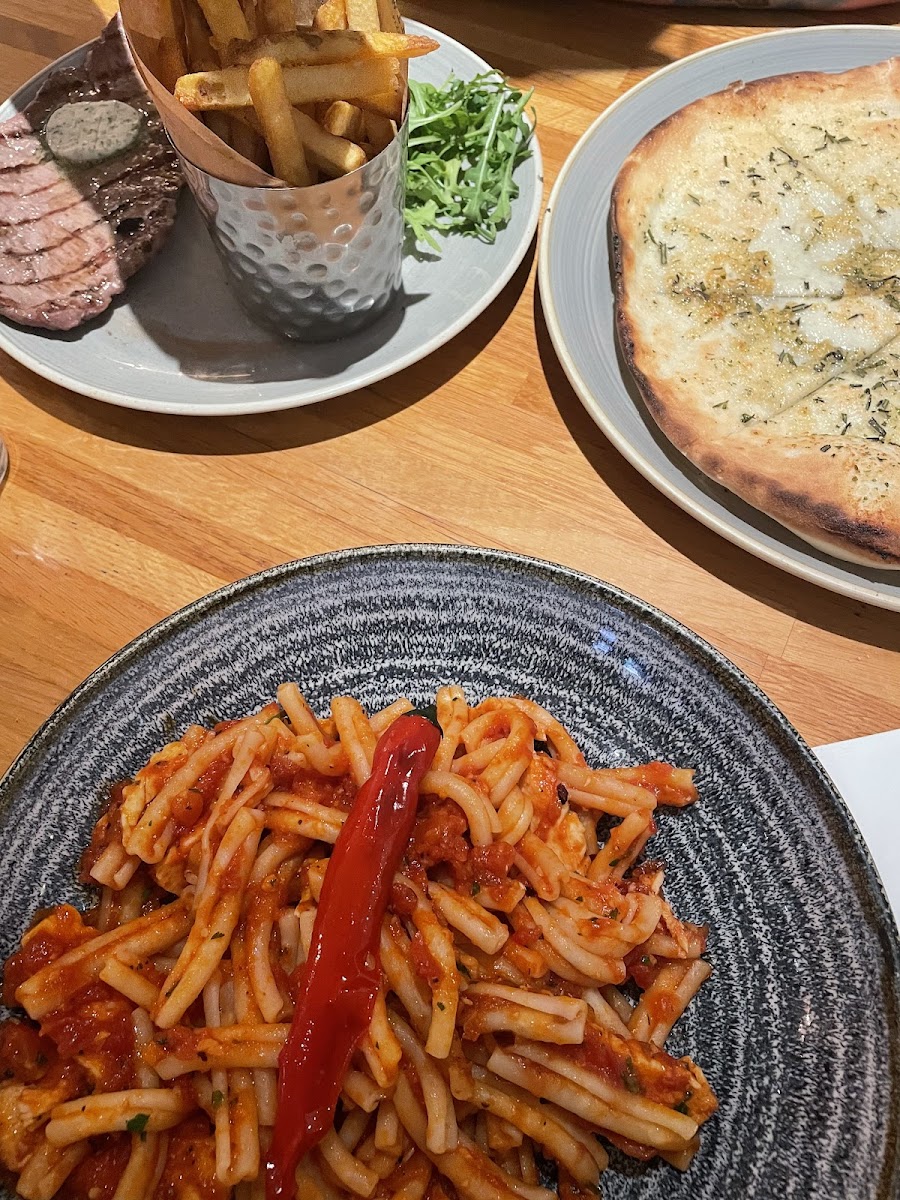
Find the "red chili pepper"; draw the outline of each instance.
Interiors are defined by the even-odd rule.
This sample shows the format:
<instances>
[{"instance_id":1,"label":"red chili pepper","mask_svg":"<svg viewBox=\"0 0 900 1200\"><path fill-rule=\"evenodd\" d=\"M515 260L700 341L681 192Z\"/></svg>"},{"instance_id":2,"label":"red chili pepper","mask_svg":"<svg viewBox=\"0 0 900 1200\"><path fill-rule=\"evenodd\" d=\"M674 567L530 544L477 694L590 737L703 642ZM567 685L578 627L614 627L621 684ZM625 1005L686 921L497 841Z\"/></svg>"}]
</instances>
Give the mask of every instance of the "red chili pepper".
<instances>
[{"instance_id":1,"label":"red chili pepper","mask_svg":"<svg viewBox=\"0 0 900 1200\"><path fill-rule=\"evenodd\" d=\"M416 814L420 780L428 770L439 745L440 731L422 716L402 716L392 724L377 742L371 776L360 790L338 838L326 872L313 930L309 958L295 975L297 1000L289 1037L279 1059L278 1110L266 1166L266 1200L294 1200L296 1189L294 1175L298 1161L322 1139L333 1123L338 1097L353 1054L368 1029L381 977L379 954L380 931L393 879L410 838Z\"/></svg>"}]
</instances>

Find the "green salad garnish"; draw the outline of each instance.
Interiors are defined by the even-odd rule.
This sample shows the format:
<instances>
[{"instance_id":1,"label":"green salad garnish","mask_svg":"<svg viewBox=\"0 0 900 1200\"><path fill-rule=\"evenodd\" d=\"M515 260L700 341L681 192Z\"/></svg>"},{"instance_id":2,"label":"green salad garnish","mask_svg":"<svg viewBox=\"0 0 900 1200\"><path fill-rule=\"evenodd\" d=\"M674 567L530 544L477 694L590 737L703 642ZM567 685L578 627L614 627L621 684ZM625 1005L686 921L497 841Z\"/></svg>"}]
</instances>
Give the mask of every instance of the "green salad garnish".
<instances>
[{"instance_id":1,"label":"green salad garnish","mask_svg":"<svg viewBox=\"0 0 900 1200\"><path fill-rule=\"evenodd\" d=\"M510 218L512 203L520 191L513 177L516 166L529 157L533 125L525 113L533 92L514 89L503 76L493 71L465 81L451 76L442 87L410 80L409 141L405 221L414 239L439 252L443 249L433 234L461 233L491 244Z\"/></svg>"}]
</instances>

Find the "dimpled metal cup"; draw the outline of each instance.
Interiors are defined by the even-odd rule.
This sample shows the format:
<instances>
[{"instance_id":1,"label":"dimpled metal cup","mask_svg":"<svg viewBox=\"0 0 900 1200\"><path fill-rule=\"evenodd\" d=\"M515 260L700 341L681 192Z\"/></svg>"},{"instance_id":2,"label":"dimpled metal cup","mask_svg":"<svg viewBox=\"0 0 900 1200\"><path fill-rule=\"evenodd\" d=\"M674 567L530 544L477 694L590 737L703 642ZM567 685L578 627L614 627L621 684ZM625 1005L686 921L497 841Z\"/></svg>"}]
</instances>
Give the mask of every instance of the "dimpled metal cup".
<instances>
[{"instance_id":1,"label":"dimpled metal cup","mask_svg":"<svg viewBox=\"0 0 900 1200\"><path fill-rule=\"evenodd\" d=\"M254 188L232 184L211 176L181 157L185 176L243 306L254 317L288 337L308 341L331 341L357 332L386 309L401 286L407 126L405 122L394 141L373 160L348 176L303 188Z\"/></svg>"}]
</instances>

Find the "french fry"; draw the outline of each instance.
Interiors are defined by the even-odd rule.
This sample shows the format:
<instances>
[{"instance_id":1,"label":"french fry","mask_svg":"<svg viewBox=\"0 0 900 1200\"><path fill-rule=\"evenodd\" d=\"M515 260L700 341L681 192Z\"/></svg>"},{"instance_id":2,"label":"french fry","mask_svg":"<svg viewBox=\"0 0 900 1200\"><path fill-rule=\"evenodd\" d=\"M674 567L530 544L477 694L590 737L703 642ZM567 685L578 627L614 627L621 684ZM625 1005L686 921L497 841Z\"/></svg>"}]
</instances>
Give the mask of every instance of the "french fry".
<instances>
[{"instance_id":1,"label":"french fry","mask_svg":"<svg viewBox=\"0 0 900 1200\"><path fill-rule=\"evenodd\" d=\"M248 91L261 124L276 175L292 186L309 186L311 178L303 146L295 124L282 68L273 58L262 58L253 63L248 72Z\"/></svg>"},{"instance_id":2,"label":"french fry","mask_svg":"<svg viewBox=\"0 0 900 1200\"><path fill-rule=\"evenodd\" d=\"M381 30L377 0L345 0L346 6L347 24L349 29L371 32Z\"/></svg>"},{"instance_id":3,"label":"french fry","mask_svg":"<svg viewBox=\"0 0 900 1200\"><path fill-rule=\"evenodd\" d=\"M224 116L230 126L229 136L224 139L241 155L263 169L268 170L270 163L268 147L260 129L255 131L248 123L241 120L237 114L207 114L208 118L214 116Z\"/></svg>"},{"instance_id":4,"label":"french fry","mask_svg":"<svg viewBox=\"0 0 900 1200\"><path fill-rule=\"evenodd\" d=\"M261 32L257 8L257 0L240 0L241 7L249 30L251 38L255 38Z\"/></svg>"},{"instance_id":5,"label":"french fry","mask_svg":"<svg viewBox=\"0 0 900 1200\"><path fill-rule=\"evenodd\" d=\"M198 0L181 0L186 54L189 70L193 72L217 69L220 64L218 56L211 44L211 33Z\"/></svg>"},{"instance_id":6,"label":"french fry","mask_svg":"<svg viewBox=\"0 0 900 1200\"><path fill-rule=\"evenodd\" d=\"M377 0L379 23L381 30L386 32L403 33L404 27L395 0Z\"/></svg>"},{"instance_id":7,"label":"french fry","mask_svg":"<svg viewBox=\"0 0 900 1200\"><path fill-rule=\"evenodd\" d=\"M293 109L293 119L298 133L310 161L324 173L330 177L337 177L348 174L366 163L366 155L361 146L344 138L336 136L324 130L313 120L298 110Z\"/></svg>"},{"instance_id":8,"label":"french fry","mask_svg":"<svg viewBox=\"0 0 900 1200\"><path fill-rule=\"evenodd\" d=\"M242 0L155 0L164 35L159 44L158 75L180 102L245 159L297 186L307 186L319 173L332 178L356 170L390 144L402 119L406 93L404 62L439 48L431 37L406 35L396 0Z\"/></svg>"},{"instance_id":9,"label":"french fry","mask_svg":"<svg viewBox=\"0 0 900 1200\"><path fill-rule=\"evenodd\" d=\"M375 95L369 95L358 100L359 105L369 111L380 114L399 124L403 117L403 106L404 86L397 72L391 78L391 90Z\"/></svg>"},{"instance_id":10,"label":"french fry","mask_svg":"<svg viewBox=\"0 0 900 1200\"><path fill-rule=\"evenodd\" d=\"M329 133L338 137L348 139L353 142L358 142L362 136L363 114L359 108L344 101L336 101L330 105L325 113L321 123L322 127Z\"/></svg>"},{"instance_id":11,"label":"french fry","mask_svg":"<svg viewBox=\"0 0 900 1200\"><path fill-rule=\"evenodd\" d=\"M232 119L227 113L221 112L210 112L205 115L205 123L210 130L218 137L227 144L232 145Z\"/></svg>"},{"instance_id":12,"label":"french fry","mask_svg":"<svg viewBox=\"0 0 900 1200\"><path fill-rule=\"evenodd\" d=\"M379 153L391 143L396 135L397 127L392 120L377 113L365 112L363 116L363 122L366 140L370 143L375 154Z\"/></svg>"},{"instance_id":13,"label":"french fry","mask_svg":"<svg viewBox=\"0 0 900 1200\"><path fill-rule=\"evenodd\" d=\"M181 14L180 5L176 10L177 0L159 0L157 11L161 32L158 46L156 64L156 75L170 91L174 86L176 79L188 69L181 45Z\"/></svg>"},{"instance_id":14,"label":"french fry","mask_svg":"<svg viewBox=\"0 0 900 1200\"><path fill-rule=\"evenodd\" d=\"M252 35L242 8L238 0L199 0L201 8L211 31L214 46L223 47L235 39L249 41Z\"/></svg>"},{"instance_id":15,"label":"french fry","mask_svg":"<svg viewBox=\"0 0 900 1200\"><path fill-rule=\"evenodd\" d=\"M425 55L437 49L439 44L427 36L360 32L355 30L333 30L320 33L297 32L266 35L249 42L234 42L225 48L222 58L224 66L249 65L258 57L271 57L284 66L335 64L381 59L406 59Z\"/></svg>"},{"instance_id":16,"label":"french fry","mask_svg":"<svg viewBox=\"0 0 900 1200\"><path fill-rule=\"evenodd\" d=\"M186 72L187 66L179 40L168 37L164 37L159 40L156 61L156 76L163 85L171 91L174 87L178 78Z\"/></svg>"},{"instance_id":17,"label":"french fry","mask_svg":"<svg viewBox=\"0 0 900 1200\"><path fill-rule=\"evenodd\" d=\"M316 12L313 23L313 28L317 30L345 30L347 26L347 20L345 0L324 0Z\"/></svg>"},{"instance_id":18,"label":"french fry","mask_svg":"<svg viewBox=\"0 0 900 1200\"><path fill-rule=\"evenodd\" d=\"M389 60L374 60L348 64L289 67L283 68L283 80L290 103L296 105L312 102L344 99L394 119L396 109L396 71ZM191 111L210 111L248 107L252 104L249 87L249 69L245 67L230 67L220 70L183 75L177 82L174 96Z\"/></svg>"},{"instance_id":19,"label":"french fry","mask_svg":"<svg viewBox=\"0 0 900 1200\"><path fill-rule=\"evenodd\" d=\"M292 32L296 30L297 24L293 0L258 0L265 30L271 34Z\"/></svg>"}]
</instances>

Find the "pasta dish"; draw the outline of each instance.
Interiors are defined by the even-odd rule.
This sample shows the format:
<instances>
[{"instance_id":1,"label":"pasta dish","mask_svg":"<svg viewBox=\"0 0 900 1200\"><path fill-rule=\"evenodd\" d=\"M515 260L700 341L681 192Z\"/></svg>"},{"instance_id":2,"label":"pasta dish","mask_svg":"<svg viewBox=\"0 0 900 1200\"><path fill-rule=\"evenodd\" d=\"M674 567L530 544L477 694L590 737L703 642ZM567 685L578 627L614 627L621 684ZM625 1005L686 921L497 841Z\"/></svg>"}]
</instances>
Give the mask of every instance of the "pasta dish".
<instances>
[{"instance_id":1,"label":"pasta dish","mask_svg":"<svg viewBox=\"0 0 900 1200\"><path fill-rule=\"evenodd\" d=\"M4 968L4 1002L25 1012L0 1024L0 1163L23 1200L250 1200L292 1193L296 1200L556 1200L596 1194L611 1146L634 1158L687 1168L717 1101L699 1066L664 1050L667 1036L707 976L706 928L678 919L663 895L663 865L643 854L662 806L683 807L697 799L691 771L661 763L592 770L566 729L539 705L521 697L490 698L470 707L460 687L440 687L430 714L435 730L403 698L370 717L352 697L335 697L326 718L316 717L296 685L288 682L260 712L207 729L193 725L113 791L81 861L81 880L99 888L99 900L87 914L65 904L40 912ZM356 1040L348 1039L347 975L322 992L313 1058L346 1052L330 1108L318 1097L326 1122L288 1172L288 1191L267 1190L267 1160L305 1114L283 1099L311 1051L295 1056L292 1039L327 959L352 947L362 920L372 922L373 949L359 960L374 982ZM372 795L383 745L405 720L433 733L406 832L395 834L398 867L383 880L383 916L373 887L383 840L353 826Z\"/></svg>"}]
</instances>

